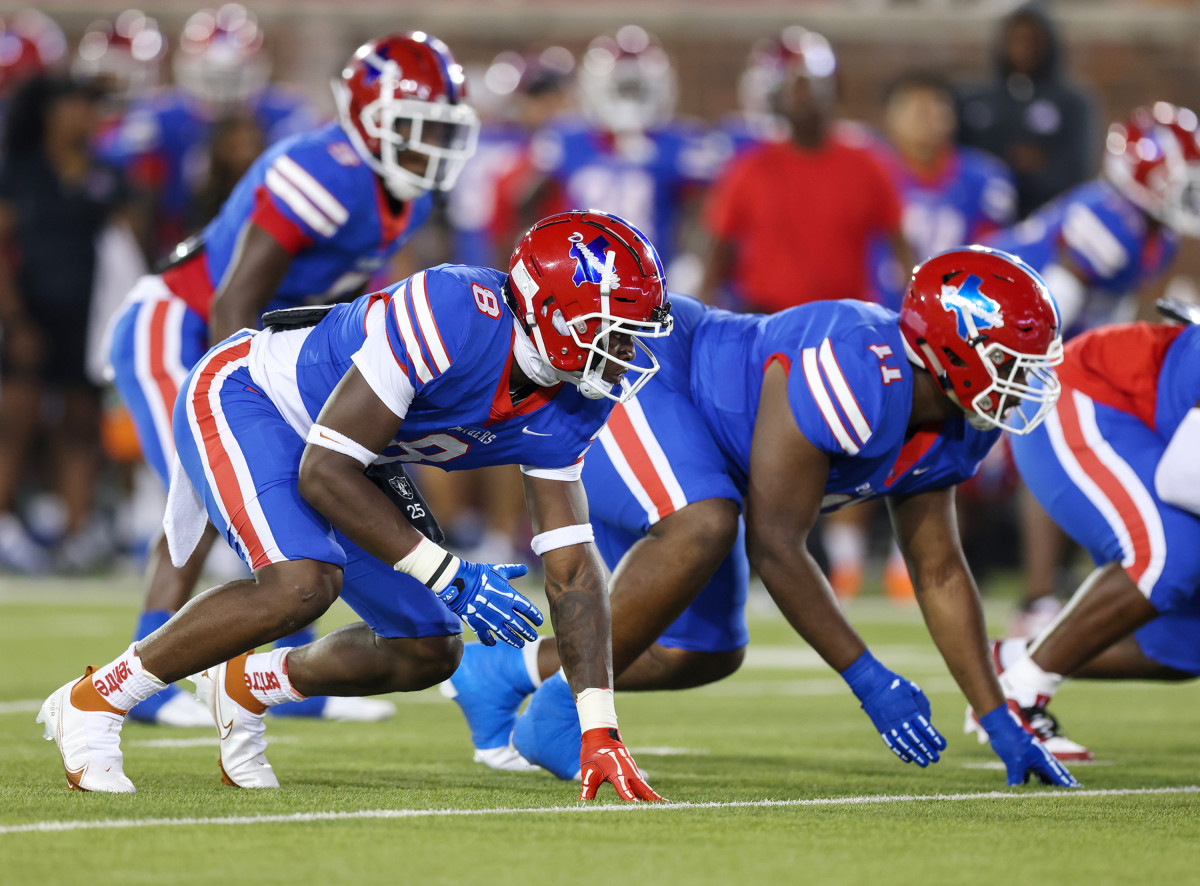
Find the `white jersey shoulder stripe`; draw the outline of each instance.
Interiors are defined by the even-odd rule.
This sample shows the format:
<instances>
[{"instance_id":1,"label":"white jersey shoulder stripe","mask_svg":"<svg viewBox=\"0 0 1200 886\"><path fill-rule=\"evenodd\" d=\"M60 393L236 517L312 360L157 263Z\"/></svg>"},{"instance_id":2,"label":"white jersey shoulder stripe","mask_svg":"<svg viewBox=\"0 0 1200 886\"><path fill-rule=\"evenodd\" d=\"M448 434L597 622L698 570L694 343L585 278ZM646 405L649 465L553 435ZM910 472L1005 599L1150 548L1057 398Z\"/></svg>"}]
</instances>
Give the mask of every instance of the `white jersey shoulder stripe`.
<instances>
[{"instance_id":1,"label":"white jersey shoulder stripe","mask_svg":"<svg viewBox=\"0 0 1200 886\"><path fill-rule=\"evenodd\" d=\"M411 286L413 305L421 332L438 373L444 373L449 367L451 362L446 352L435 321L433 317L425 283L427 271L422 271L413 277Z\"/></svg>"},{"instance_id":2,"label":"white jersey shoulder stripe","mask_svg":"<svg viewBox=\"0 0 1200 886\"><path fill-rule=\"evenodd\" d=\"M331 237L337 232L337 226L326 216L288 180L273 167L267 170L265 178L265 186L281 200L312 229L324 237Z\"/></svg>"},{"instance_id":3,"label":"white jersey shoulder stripe","mask_svg":"<svg viewBox=\"0 0 1200 886\"><path fill-rule=\"evenodd\" d=\"M344 205L333 196L327 188L291 158L286 155L281 155L274 161L274 167L318 207L332 221L339 227L349 219L349 214Z\"/></svg>"},{"instance_id":4,"label":"white jersey shoulder stripe","mask_svg":"<svg viewBox=\"0 0 1200 886\"><path fill-rule=\"evenodd\" d=\"M420 382L426 383L432 380L433 375L423 357L407 307L405 295L408 285L403 285L393 293L391 300L392 306L408 358Z\"/></svg>"},{"instance_id":5,"label":"white jersey shoulder stripe","mask_svg":"<svg viewBox=\"0 0 1200 886\"><path fill-rule=\"evenodd\" d=\"M1074 203L1068 207L1063 225L1063 237L1067 244L1087 259L1103 277L1111 277L1118 273L1129 264L1129 255L1124 245L1090 208L1082 204Z\"/></svg>"},{"instance_id":6,"label":"white jersey shoulder stripe","mask_svg":"<svg viewBox=\"0 0 1200 886\"><path fill-rule=\"evenodd\" d=\"M872 430L861 410L853 393L842 372L833 352L831 340L826 337L819 347L819 362L843 411L849 419L861 445L865 446L872 435Z\"/></svg>"},{"instance_id":7,"label":"white jersey shoulder stripe","mask_svg":"<svg viewBox=\"0 0 1200 886\"><path fill-rule=\"evenodd\" d=\"M802 366L806 381L813 397L826 422L840 446L850 455L856 455L860 450L843 423L834 406L822 378L818 364L817 347L807 347L802 352Z\"/></svg>"}]
</instances>

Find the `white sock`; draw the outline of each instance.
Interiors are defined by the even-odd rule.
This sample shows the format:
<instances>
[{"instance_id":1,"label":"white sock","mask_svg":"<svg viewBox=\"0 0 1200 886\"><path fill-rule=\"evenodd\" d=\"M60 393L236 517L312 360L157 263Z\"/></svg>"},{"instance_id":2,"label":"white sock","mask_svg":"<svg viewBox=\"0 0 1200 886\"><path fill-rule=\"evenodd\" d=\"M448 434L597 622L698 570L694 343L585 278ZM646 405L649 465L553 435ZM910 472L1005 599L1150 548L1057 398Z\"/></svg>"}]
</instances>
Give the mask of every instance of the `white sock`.
<instances>
[{"instance_id":1,"label":"white sock","mask_svg":"<svg viewBox=\"0 0 1200 886\"><path fill-rule=\"evenodd\" d=\"M98 693L111 705L121 711L127 711L164 688L166 684L144 669L135 648L136 644L131 644L125 652L112 662L92 672L90 679Z\"/></svg>"},{"instance_id":2,"label":"white sock","mask_svg":"<svg viewBox=\"0 0 1200 886\"><path fill-rule=\"evenodd\" d=\"M1001 641L998 653L999 662L1002 670L1008 670L1016 661L1029 656L1027 638L1011 638Z\"/></svg>"},{"instance_id":3,"label":"white sock","mask_svg":"<svg viewBox=\"0 0 1200 886\"><path fill-rule=\"evenodd\" d=\"M288 702L301 700L306 697L294 689L291 684L287 672L286 654L291 651L291 647L274 648L270 652L253 654L247 657L245 667L245 684L247 689L256 700L268 707Z\"/></svg>"},{"instance_id":4,"label":"white sock","mask_svg":"<svg viewBox=\"0 0 1200 886\"><path fill-rule=\"evenodd\" d=\"M1023 708L1045 705L1052 699L1063 679L1061 675L1045 672L1035 663L1029 655L1025 654L1014 661L1005 671L1001 678L1001 684L1007 697L1014 699Z\"/></svg>"},{"instance_id":5,"label":"white sock","mask_svg":"<svg viewBox=\"0 0 1200 886\"><path fill-rule=\"evenodd\" d=\"M838 523L829 523L822 528L822 541L829 559L831 568L853 568L862 569L866 558L866 535L860 527Z\"/></svg>"},{"instance_id":6,"label":"white sock","mask_svg":"<svg viewBox=\"0 0 1200 886\"><path fill-rule=\"evenodd\" d=\"M525 667L535 690L541 685L543 681L540 675L538 664L538 650L544 638L539 637L538 639L532 642L526 643L522 650Z\"/></svg>"}]
</instances>

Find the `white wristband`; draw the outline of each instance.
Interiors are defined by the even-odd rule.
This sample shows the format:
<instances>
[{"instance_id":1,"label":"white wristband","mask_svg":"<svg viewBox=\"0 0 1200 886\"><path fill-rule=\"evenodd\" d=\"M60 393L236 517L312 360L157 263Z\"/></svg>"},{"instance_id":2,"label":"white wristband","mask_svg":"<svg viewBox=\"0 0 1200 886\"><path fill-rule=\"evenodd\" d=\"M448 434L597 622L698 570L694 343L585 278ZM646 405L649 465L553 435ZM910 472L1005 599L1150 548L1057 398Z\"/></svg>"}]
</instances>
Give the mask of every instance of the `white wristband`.
<instances>
[{"instance_id":1,"label":"white wristband","mask_svg":"<svg viewBox=\"0 0 1200 886\"><path fill-rule=\"evenodd\" d=\"M576 700L577 710L582 732L597 728L613 729L617 728L617 721L614 702L614 694L612 689L588 688L579 693Z\"/></svg>"},{"instance_id":2,"label":"white wristband","mask_svg":"<svg viewBox=\"0 0 1200 886\"><path fill-rule=\"evenodd\" d=\"M550 551L564 547L592 542L595 538L591 523L566 526L540 533L532 538L530 544L531 548L537 555L541 556Z\"/></svg>"},{"instance_id":3,"label":"white wristband","mask_svg":"<svg viewBox=\"0 0 1200 886\"><path fill-rule=\"evenodd\" d=\"M428 539L423 537L413 549L403 558L394 564L394 570L404 572L413 576L423 583L435 593L441 592L450 582L456 573L462 561Z\"/></svg>"},{"instance_id":4,"label":"white wristband","mask_svg":"<svg viewBox=\"0 0 1200 886\"><path fill-rule=\"evenodd\" d=\"M306 438L306 443L322 447L350 457L361 463L365 468L375 461L377 454L372 452L361 444L333 429L314 423L311 427Z\"/></svg>"}]
</instances>

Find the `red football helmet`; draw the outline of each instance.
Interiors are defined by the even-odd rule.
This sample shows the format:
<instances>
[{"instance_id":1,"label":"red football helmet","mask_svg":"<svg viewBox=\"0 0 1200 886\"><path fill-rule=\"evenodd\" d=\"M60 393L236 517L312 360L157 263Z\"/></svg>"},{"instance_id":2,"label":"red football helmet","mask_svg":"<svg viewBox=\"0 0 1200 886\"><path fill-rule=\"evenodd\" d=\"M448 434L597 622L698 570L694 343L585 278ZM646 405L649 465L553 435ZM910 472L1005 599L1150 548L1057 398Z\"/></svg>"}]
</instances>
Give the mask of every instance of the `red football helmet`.
<instances>
[{"instance_id":1,"label":"red football helmet","mask_svg":"<svg viewBox=\"0 0 1200 886\"><path fill-rule=\"evenodd\" d=\"M628 25L619 29L615 36L603 35L593 40L583 58L578 75L578 82L583 110L599 125L612 132L640 132L655 128L669 121L674 112L677 91L675 70L669 57L657 39L638 26Z\"/></svg>"},{"instance_id":2,"label":"red football helmet","mask_svg":"<svg viewBox=\"0 0 1200 886\"><path fill-rule=\"evenodd\" d=\"M63 58L66 52L66 40L64 34L54 21L42 13L32 9L26 9L10 17L0 18L0 95L6 95L18 84L57 65Z\"/></svg>"},{"instance_id":3,"label":"red football helmet","mask_svg":"<svg viewBox=\"0 0 1200 886\"><path fill-rule=\"evenodd\" d=\"M836 57L827 39L822 35L799 26L789 26L777 36L758 40L753 47L739 83L739 100L744 113L751 117L776 114L776 96L785 79L790 76L802 76L822 84L832 93L834 86L833 78L836 68Z\"/></svg>"},{"instance_id":4,"label":"red football helmet","mask_svg":"<svg viewBox=\"0 0 1200 886\"><path fill-rule=\"evenodd\" d=\"M669 335L672 325L663 267L655 248L641 232L618 216L596 211L574 211L552 215L535 224L519 242L512 256L504 297L544 362L559 379L576 385L584 396L594 400L603 396L621 403L629 399L658 371L659 363L642 340ZM635 354L629 362L609 352L612 334L632 338ZM622 377L618 391L602 377L610 362L636 378L632 383ZM647 355L646 365L635 365L639 349Z\"/></svg>"},{"instance_id":5,"label":"red football helmet","mask_svg":"<svg viewBox=\"0 0 1200 886\"><path fill-rule=\"evenodd\" d=\"M1179 233L1200 237L1200 145L1197 128L1197 116L1192 110L1157 101L1152 107L1140 107L1134 110L1126 123L1115 123L1109 129L1106 142L1105 173L1116 188L1150 215Z\"/></svg>"},{"instance_id":6,"label":"red football helmet","mask_svg":"<svg viewBox=\"0 0 1200 886\"><path fill-rule=\"evenodd\" d=\"M114 98L124 102L148 92L159 84L167 47L166 41L154 19L148 17L138 10L130 9L119 14L114 21L100 20L92 23L80 40L72 66L72 75L99 83Z\"/></svg>"},{"instance_id":7,"label":"red football helmet","mask_svg":"<svg viewBox=\"0 0 1200 886\"><path fill-rule=\"evenodd\" d=\"M395 34L363 44L354 54L333 86L341 123L362 158L379 175L390 192L399 200L412 200L431 190L450 191L467 160L474 154L480 125L475 111L465 101L465 77L444 42L420 31ZM402 166L402 153L423 155L425 168L419 173Z\"/></svg>"},{"instance_id":8,"label":"red football helmet","mask_svg":"<svg viewBox=\"0 0 1200 886\"><path fill-rule=\"evenodd\" d=\"M219 108L234 106L254 98L268 85L271 68L270 60L263 48L263 34L254 15L237 3L227 3L216 10L204 9L193 14L185 23L173 64L175 79L182 88L195 97Z\"/></svg>"},{"instance_id":9,"label":"red football helmet","mask_svg":"<svg viewBox=\"0 0 1200 886\"><path fill-rule=\"evenodd\" d=\"M1041 277L1018 257L979 245L950 250L931 258L915 269L901 306L900 325L908 350L933 376L941 390L965 411L971 424L980 429L999 428L1022 436L1037 427L1056 403L1061 388L1051 368L1062 362L1061 322L1055 302ZM1032 416L1026 414L1026 406L1038 409Z\"/></svg>"}]
</instances>

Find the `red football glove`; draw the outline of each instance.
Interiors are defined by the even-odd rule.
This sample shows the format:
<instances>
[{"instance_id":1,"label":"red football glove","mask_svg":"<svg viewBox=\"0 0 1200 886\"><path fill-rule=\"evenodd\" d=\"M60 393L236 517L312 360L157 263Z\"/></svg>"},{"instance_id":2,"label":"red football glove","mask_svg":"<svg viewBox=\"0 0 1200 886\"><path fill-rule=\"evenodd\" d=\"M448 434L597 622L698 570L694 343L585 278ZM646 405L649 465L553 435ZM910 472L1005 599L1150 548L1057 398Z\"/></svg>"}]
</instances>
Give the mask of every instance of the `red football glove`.
<instances>
[{"instance_id":1,"label":"red football glove","mask_svg":"<svg viewBox=\"0 0 1200 886\"><path fill-rule=\"evenodd\" d=\"M664 801L641 776L639 769L623 743L617 728L593 728L583 733L580 759L582 783L581 800L594 799L600 786L606 781L612 784L620 798L627 801Z\"/></svg>"}]
</instances>

